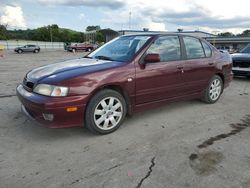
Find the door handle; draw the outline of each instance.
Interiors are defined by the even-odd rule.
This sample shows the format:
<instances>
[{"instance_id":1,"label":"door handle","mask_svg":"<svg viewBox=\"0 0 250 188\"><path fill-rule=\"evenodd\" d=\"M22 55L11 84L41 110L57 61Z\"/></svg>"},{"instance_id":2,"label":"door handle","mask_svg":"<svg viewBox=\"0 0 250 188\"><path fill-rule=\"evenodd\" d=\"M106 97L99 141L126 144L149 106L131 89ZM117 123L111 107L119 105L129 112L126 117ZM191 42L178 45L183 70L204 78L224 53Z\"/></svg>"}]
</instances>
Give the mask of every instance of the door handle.
<instances>
[{"instance_id":1,"label":"door handle","mask_svg":"<svg viewBox=\"0 0 250 188\"><path fill-rule=\"evenodd\" d=\"M214 65L214 62L209 62L208 65Z\"/></svg>"},{"instance_id":2,"label":"door handle","mask_svg":"<svg viewBox=\"0 0 250 188\"><path fill-rule=\"evenodd\" d=\"M177 66L177 69L181 71L181 73L184 73L184 66Z\"/></svg>"},{"instance_id":3,"label":"door handle","mask_svg":"<svg viewBox=\"0 0 250 188\"><path fill-rule=\"evenodd\" d=\"M177 66L177 69L181 70L184 69L184 66Z\"/></svg>"}]
</instances>

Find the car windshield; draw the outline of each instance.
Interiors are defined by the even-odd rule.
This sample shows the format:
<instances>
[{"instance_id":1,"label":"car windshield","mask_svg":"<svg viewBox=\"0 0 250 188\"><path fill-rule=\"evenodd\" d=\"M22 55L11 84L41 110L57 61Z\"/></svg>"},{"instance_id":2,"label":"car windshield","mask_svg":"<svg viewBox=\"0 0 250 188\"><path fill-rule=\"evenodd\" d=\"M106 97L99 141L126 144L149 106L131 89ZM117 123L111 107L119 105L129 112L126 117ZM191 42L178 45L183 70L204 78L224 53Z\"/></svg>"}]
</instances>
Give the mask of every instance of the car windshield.
<instances>
[{"instance_id":1,"label":"car windshield","mask_svg":"<svg viewBox=\"0 0 250 188\"><path fill-rule=\"evenodd\" d=\"M240 53L250 53L250 44L247 45L247 46L240 50Z\"/></svg>"},{"instance_id":2,"label":"car windshield","mask_svg":"<svg viewBox=\"0 0 250 188\"><path fill-rule=\"evenodd\" d=\"M96 50L88 55L87 58L101 59L115 61L126 62L131 61L134 56L142 47L148 40L152 36L123 36L115 39L114 39Z\"/></svg>"}]
</instances>

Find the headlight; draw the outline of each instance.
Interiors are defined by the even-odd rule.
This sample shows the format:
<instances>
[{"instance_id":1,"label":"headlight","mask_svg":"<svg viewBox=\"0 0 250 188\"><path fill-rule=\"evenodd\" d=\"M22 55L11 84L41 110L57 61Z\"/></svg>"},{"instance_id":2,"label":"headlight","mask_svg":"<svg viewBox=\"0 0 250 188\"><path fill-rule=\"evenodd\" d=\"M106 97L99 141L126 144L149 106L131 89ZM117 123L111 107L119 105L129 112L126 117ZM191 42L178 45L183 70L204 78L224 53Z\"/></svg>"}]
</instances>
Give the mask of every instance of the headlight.
<instances>
[{"instance_id":1,"label":"headlight","mask_svg":"<svg viewBox=\"0 0 250 188\"><path fill-rule=\"evenodd\" d=\"M55 86L46 84L39 84L35 87L34 92L42 95L51 96L59 97L62 96L67 96L68 92L68 87Z\"/></svg>"}]
</instances>

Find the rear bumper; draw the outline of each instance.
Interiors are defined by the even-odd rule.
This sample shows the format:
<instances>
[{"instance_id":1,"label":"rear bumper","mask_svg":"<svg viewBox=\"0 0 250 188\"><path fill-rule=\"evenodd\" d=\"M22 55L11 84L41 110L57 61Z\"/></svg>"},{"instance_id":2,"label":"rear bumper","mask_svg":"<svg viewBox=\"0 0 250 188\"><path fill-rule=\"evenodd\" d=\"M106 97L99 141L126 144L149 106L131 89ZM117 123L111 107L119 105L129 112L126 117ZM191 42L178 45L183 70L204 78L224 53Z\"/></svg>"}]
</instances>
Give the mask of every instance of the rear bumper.
<instances>
[{"instance_id":1,"label":"rear bumper","mask_svg":"<svg viewBox=\"0 0 250 188\"><path fill-rule=\"evenodd\" d=\"M51 128L59 128L79 126L83 126L84 114L87 101L87 95L80 96L58 97L49 97L36 94L25 90L22 85L19 85L16 90L17 95L22 104L22 110L25 115L29 118L45 125ZM53 114L53 120L45 120L44 114ZM77 107L77 111L71 112L67 112L67 107Z\"/></svg>"}]
</instances>

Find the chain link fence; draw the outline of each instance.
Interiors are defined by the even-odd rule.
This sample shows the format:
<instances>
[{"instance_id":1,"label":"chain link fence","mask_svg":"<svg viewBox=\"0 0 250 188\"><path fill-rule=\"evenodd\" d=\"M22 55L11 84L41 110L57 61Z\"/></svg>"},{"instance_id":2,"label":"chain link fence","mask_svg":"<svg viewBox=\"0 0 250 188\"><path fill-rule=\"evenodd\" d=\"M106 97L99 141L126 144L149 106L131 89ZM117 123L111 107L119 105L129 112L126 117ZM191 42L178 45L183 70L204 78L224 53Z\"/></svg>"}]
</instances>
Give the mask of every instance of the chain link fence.
<instances>
[{"instance_id":1,"label":"chain link fence","mask_svg":"<svg viewBox=\"0 0 250 188\"><path fill-rule=\"evenodd\" d=\"M64 43L62 42L51 42L37 41L19 40L0 40L0 48L6 50L12 50L16 48L17 47L27 45L29 44L36 45L40 46L41 50L64 50Z\"/></svg>"}]
</instances>

